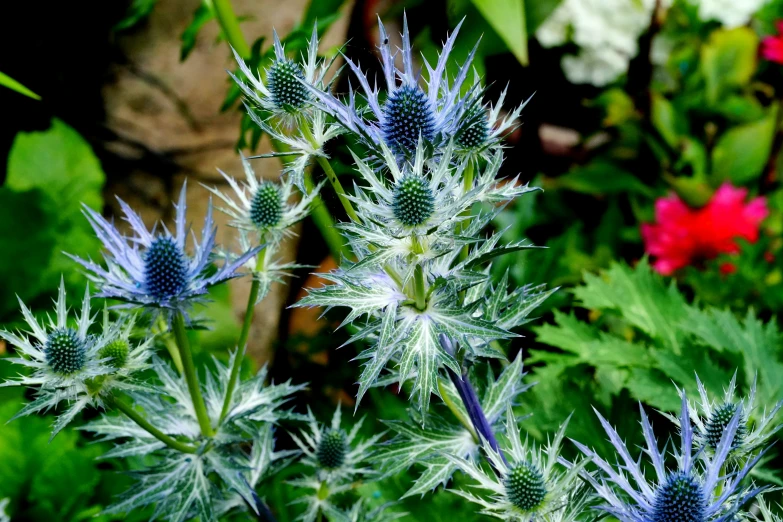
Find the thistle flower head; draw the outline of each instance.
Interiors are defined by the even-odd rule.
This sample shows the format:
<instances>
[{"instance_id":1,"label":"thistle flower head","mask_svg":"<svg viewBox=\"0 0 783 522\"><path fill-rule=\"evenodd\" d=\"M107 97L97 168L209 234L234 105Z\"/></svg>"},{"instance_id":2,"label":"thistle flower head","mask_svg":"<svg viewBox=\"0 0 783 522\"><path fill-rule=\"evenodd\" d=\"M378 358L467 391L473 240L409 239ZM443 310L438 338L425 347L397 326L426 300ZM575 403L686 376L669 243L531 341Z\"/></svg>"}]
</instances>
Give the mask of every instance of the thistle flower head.
<instances>
[{"instance_id":1,"label":"thistle flower head","mask_svg":"<svg viewBox=\"0 0 783 522\"><path fill-rule=\"evenodd\" d=\"M186 186L183 185L176 208L175 229L173 234L164 226L149 232L139 216L123 201L119 200L126 222L130 225L133 236L127 237L120 233L114 225L92 209L84 206L84 213L104 247L105 268L91 261L70 256L88 270L88 277L99 286L98 296L125 301L129 306L170 311L175 310L185 313L193 303L202 300L209 287L238 276L237 270L246 260L257 252L257 248L249 251L230 263L225 263L213 272L210 267L216 232L212 219L212 209L211 200L206 214L200 242L194 240L194 251L192 257L185 252L188 232L186 228Z\"/></svg>"},{"instance_id":2,"label":"thistle flower head","mask_svg":"<svg viewBox=\"0 0 783 522\"><path fill-rule=\"evenodd\" d=\"M379 18L381 63L383 71L383 84L386 99L382 102L379 87L373 87L359 65L346 57L346 62L355 75L368 102L370 118L356 108L354 93L350 92L348 103L344 103L326 91L310 89L318 101L317 106L333 115L344 127L360 136L371 147L379 152L381 143L392 150L397 157L413 157L413 151L421 139L425 145L434 146L436 150L445 145L455 136L459 116L464 110L465 99L459 94L469 71L478 43L460 68L454 80L450 82L445 70L462 22L458 25L445 42L434 69L425 59L424 64L427 70L426 80L420 83L419 73L414 72L414 63L407 21L405 17L402 36L402 70L396 69L395 56L386 31Z\"/></svg>"},{"instance_id":3,"label":"thistle flower head","mask_svg":"<svg viewBox=\"0 0 783 522\"><path fill-rule=\"evenodd\" d=\"M600 477L583 474L606 503L599 508L623 522L636 522L643 520L653 522L714 522L732 520L747 501L766 489L743 485L743 481L764 452L740 465L726 465L740 422L740 410L735 410L713 454L707 456L694 445L694 435L687 398L683 393L681 410L678 422L680 426L680 447L674 450L676 467L666 465L664 455L660 450L644 409L640 406L642 429L646 445L643 452L650 457L656 480L649 482L642 469L640 460L634 459L619 435L600 414L596 413L618 455L618 462L614 467L579 442L574 442L582 452L591 458L601 471Z\"/></svg>"},{"instance_id":4,"label":"thistle flower head","mask_svg":"<svg viewBox=\"0 0 783 522\"><path fill-rule=\"evenodd\" d=\"M521 439L518 425L510 406L507 406L505 423L507 443L498 452L485 443L483 448L493 469L470 460L448 457L476 482L472 491L455 491L460 495L482 507L481 513L503 520L518 522L541 520L548 522L573 522L589 501L589 497L578 476L587 461L582 461L571 465L569 469L558 463L560 451L568 420L562 425L552 441L545 448Z\"/></svg>"},{"instance_id":5,"label":"thistle flower head","mask_svg":"<svg viewBox=\"0 0 783 522\"><path fill-rule=\"evenodd\" d=\"M380 434L363 441L357 438L358 432L364 420L359 420L348 433L341 428L341 410L339 404L329 426L319 424L312 413L308 409L308 430L303 430L297 435L291 435L295 442L304 455L303 463L311 467L319 481L324 479L330 486L352 481L356 477L371 474L371 469L365 467L365 462L370 455L372 446L376 443Z\"/></svg>"},{"instance_id":6,"label":"thistle flower head","mask_svg":"<svg viewBox=\"0 0 783 522\"><path fill-rule=\"evenodd\" d=\"M271 96L271 100L277 109L292 113L302 110L310 98L309 91L302 82L306 80L302 67L292 60L278 56L267 72L267 86ZM280 44L275 32L276 44Z\"/></svg>"},{"instance_id":7,"label":"thistle flower head","mask_svg":"<svg viewBox=\"0 0 783 522\"><path fill-rule=\"evenodd\" d=\"M383 106L383 119L381 123L381 130L385 142L397 156L405 156L417 146L420 138L427 143L432 142L435 136L435 116L433 108L423 90L417 85L404 85L389 94L388 98Z\"/></svg>"},{"instance_id":8,"label":"thistle flower head","mask_svg":"<svg viewBox=\"0 0 783 522\"><path fill-rule=\"evenodd\" d=\"M293 192L293 180L287 176L282 177L279 183L261 180L256 175L248 159L241 156L245 177L244 182L238 182L232 177L221 171L226 183L231 187L233 194L226 193L214 187L204 186L225 203L219 209L231 218L230 224L241 230L258 233L260 242L269 242L278 243L282 238L292 234L290 227L302 220L307 216L314 199L317 195L321 185L303 196L297 203L289 203Z\"/></svg>"},{"instance_id":9,"label":"thistle flower head","mask_svg":"<svg viewBox=\"0 0 783 522\"><path fill-rule=\"evenodd\" d=\"M287 57L285 50L276 31L273 31L274 59L263 75L253 73L235 50L234 55L244 79L230 73L232 78L242 91L249 105L270 115L290 128L301 117L307 118L312 116L311 89L326 89L324 77L332 62L331 60L322 60L318 58L318 41L317 26L314 25L307 52L300 60L293 60Z\"/></svg>"},{"instance_id":10,"label":"thistle flower head","mask_svg":"<svg viewBox=\"0 0 783 522\"><path fill-rule=\"evenodd\" d=\"M8 361L27 367L33 372L29 375L6 381L3 385L22 385L37 389L37 398L18 413L16 417L51 409L63 402L69 403L69 407L55 422L52 437L70 422L78 412L88 406L101 407L106 396L118 389L125 389L132 385L131 374L145 367L149 354L149 341L142 343L131 353L126 354L125 370L115 376L116 370L103 355L115 343L123 343L127 346L129 333L133 325L132 318L111 324L105 310L102 330L98 333L89 332L96 321L91 314L89 288L85 292L80 312L73 323L69 321L64 284L61 280L58 296L55 302L55 315L40 323L23 302L19 300L21 311L30 331L14 333L0 329L0 337L15 347L17 356Z\"/></svg>"},{"instance_id":11,"label":"thistle flower head","mask_svg":"<svg viewBox=\"0 0 783 522\"><path fill-rule=\"evenodd\" d=\"M404 225L411 227L423 224L434 212L434 198L431 187L425 178L415 175L406 175L394 185L392 200L392 210L396 219Z\"/></svg>"},{"instance_id":12,"label":"thistle flower head","mask_svg":"<svg viewBox=\"0 0 783 522\"><path fill-rule=\"evenodd\" d=\"M123 339L116 339L103 347L98 353L98 357L102 359L106 359L106 364L116 369L120 369L126 366L130 349L127 341Z\"/></svg>"},{"instance_id":13,"label":"thistle flower head","mask_svg":"<svg viewBox=\"0 0 783 522\"><path fill-rule=\"evenodd\" d=\"M320 467L327 470L336 469L340 467L344 464L346 456L350 448L347 442L345 432L341 430L335 430L329 429L323 433L316 449L316 456Z\"/></svg>"},{"instance_id":14,"label":"thistle flower head","mask_svg":"<svg viewBox=\"0 0 783 522\"><path fill-rule=\"evenodd\" d=\"M496 103L492 104L485 104L483 98L485 91L481 88L478 77L475 78L473 87L466 96L465 101L456 120L454 135L457 157L475 161L480 158L486 161L490 159L494 150L502 146L502 138L519 125L520 116L529 99L525 101L508 113L502 113L503 105L506 97L507 89L503 90Z\"/></svg>"},{"instance_id":15,"label":"thistle flower head","mask_svg":"<svg viewBox=\"0 0 783 522\"><path fill-rule=\"evenodd\" d=\"M737 416L737 426L730 444L728 458L732 460L744 460L753 456L758 449L767 444L770 438L781 428L781 424L774 420L783 404L782 400L768 409L760 409L756 395L756 378L752 383L747 397L737 397L736 372L721 397L713 397L707 391L703 383L696 377L700 400L689 403L690 422L694 425L694 437L696 446L704 451L705 455L715 453L732 419ZM670 414L664 414L679 427L681 419ZM679 390L681 397L685 396L684 391Z\"/></svg>"}]
</instances>

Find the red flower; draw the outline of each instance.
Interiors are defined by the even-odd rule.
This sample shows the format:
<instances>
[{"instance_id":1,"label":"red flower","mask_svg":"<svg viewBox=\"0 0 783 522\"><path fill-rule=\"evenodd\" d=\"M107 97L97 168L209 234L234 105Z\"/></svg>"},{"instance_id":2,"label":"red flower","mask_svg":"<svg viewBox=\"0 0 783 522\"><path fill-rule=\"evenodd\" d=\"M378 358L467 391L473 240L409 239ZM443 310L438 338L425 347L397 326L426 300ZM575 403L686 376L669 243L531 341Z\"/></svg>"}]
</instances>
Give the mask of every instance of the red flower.
<instances>
[{"instance_id":1,"label":"red flower","mask_svg":"<svg viewBox=\"0 0 783 522\"><path fill-rule=\"evenodd\" d=\"M761 54L763 58L783 65L783 21L777 22L778 35L765 37L761 43Z\"/></svg>"},{"instance_id":2,"label":"red flower","mask_svg":"<svg viewBox=\"0 0 783 522\"><path fill-rule=\"evenodd\" d=\"M640 225L646 252L655 258L653 266L660 274L669 275L682 267L697 265L705 260L714 258L723 253L739 253L739 247L735 240L740 237L754 243L758 238L760 224L768 214L766 201L762 196L745 203L748 190L734 187L727 183L720 187L705 206L699 209L690 209L676 194L657 200L655 205L656 223ZM728 274L733 270L725 266L721 271Z\"/></svg>"}]
</instances>

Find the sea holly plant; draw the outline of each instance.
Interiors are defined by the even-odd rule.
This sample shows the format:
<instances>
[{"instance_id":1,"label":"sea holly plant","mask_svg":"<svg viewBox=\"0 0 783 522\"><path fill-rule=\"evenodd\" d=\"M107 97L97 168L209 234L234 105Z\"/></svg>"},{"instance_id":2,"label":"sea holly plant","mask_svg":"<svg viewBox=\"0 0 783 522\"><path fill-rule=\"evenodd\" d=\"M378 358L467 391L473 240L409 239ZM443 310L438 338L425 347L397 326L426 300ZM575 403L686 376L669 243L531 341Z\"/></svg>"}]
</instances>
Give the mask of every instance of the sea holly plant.
<instances>
[{"instance_id":1,"label":"sea holly plant","mask_svg":"<svg viewBox=\"0 0 783 522\"><path fill-rule=\"evenodd\" d=\"M682 414L674 419L682 438L669 466L642 409L643 436L656 478L652 483L618 435L601 416L619 465L580 443L566 444L567 420L543 443L520 432L526 384L521 352L508 361L521 327L555 290L541 286L510 287L508 273L493 280L492 262L500 256L534 247L525 240L506 244L492 224L511 201L536 191L517 176L502 177L504 133L518 124L522 106L503 113L502 102L486 104L480 77L467 86L473 51L451 77L448 66L459 27L448 37L434 67L424 61L424 75L418 72L405 20L399 70L386 30L381 26L382 88L348 60L348 69L359 81L367 109L361 109L351 88L346 101L331 92L330 61L319 56L315 29L304 56L289 56L276 34L274 40L275 60L263 71L252 72L240 56L238 82L252 120L287 149L271 154L286 161L279 180L258 179L248 158L242 158L244 182L223 174L229 190L208 186L237 233L232 244L217 246L211 199L199 234L189 231L185 185L181 189L172 229L160 223L150 229L139 214L120 200L124 222L118 224L85 206L85 216L105 248L101 262L72 256L91 281L78 313L70 314L61 285L53 316L43 320L19 301L28 332L0 331L0 337L14 347L20 375L5 384L30 387L33 399L18 415L61 409L53 436L88 407L103 413L81 427L111 447L103 458L130 459L132 486L104 511L113 516L144 508L155 520L207 522L249 516L270 522L288 505L270 505L266 493L288 486L303 522L384 522L406 516L393 504L402 498L379 500L365 489L410 468L422 473L402 497L423 496L443 487L481 514L507 521L569 522L593 519L601 510L627 522L708 522L748 518L747 505L766 488L749 480L751 469L764 457L780 405L770 406L759 417L754 386L748 398L736 397L734 380L720 402L705 393L694 408L682 392ZM241 371L256 305L297 265L280 260L280 243L309 212L327 212L318 194L324 186L336 193L347 218L336 226L346 246L338 268L322 276L329 283L311 290L296 306L342 309L361 370L357 369L356 408L393 385L409 400L409 420L386 420L388 431L372 433L363 420L347 419L339 404L329 424L292 406L292 398L308 385L304 382L272 383L266 367L247 379ZM252 276L246 312L236 341L225 352L197 368L190 344L209 318L201 315L210 288L242 275ZM346 191L322 146L341 135L351 135L354 184ZM311 160L321 166L327 181L314 183ZM560 453L581 451L585 456L568 461ZM97 312L91 304L96 297L108 300ZM667 314L653 325L664 332Z\"/></svg>"}]
</instances>

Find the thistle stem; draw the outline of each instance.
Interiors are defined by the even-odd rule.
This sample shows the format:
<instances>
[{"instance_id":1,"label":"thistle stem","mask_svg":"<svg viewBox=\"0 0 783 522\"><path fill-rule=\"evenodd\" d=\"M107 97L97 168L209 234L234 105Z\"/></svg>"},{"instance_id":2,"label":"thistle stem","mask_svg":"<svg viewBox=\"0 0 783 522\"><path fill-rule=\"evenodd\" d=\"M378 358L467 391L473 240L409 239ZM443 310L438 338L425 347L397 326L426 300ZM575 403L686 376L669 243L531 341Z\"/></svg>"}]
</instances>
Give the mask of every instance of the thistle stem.
<instances>
[{"instance_id":1,"label":"thistle stem","mask_svg":"<svg viewBox=\"0 0 783 522\"><path fill-rule=\"evenodd\" d=\"M222 422L229 410L238 378L246 348L248 338L254 315L254 311L260 288L260 281L254 277L252 281L245 314L241 331L237 344L237 352L232 367L220 416L219 422ZM260 272L263 268L266 251L263 250L257 254L257 258L255 272Z\"/></svg>"},{"instance_id":2,"label":"thistle stem","mask_svg":"<svg viewBox=\"0 0 783 522\"><path fill-rule=\"evenodd\" d=\"M180 375L183 373L183 367L181 358L177 346L173 339L163 316L159 316L156 325L157 332L161 337L164 345L169 353L172 360Z\"/></svg>"},{"instance_id":3,"label":"thistle stem","mask_svg":"<svg viewBox=\"0 0 783 522\"><path fill-rule=\"evenodd\" d=\"M335 227L334 220L319 195L313 198L313 203L310 214L315 224L325 241L333 257L338 260L344 255L350 255L340 233ZM305 188L310 192L314 189L311 173L305 170L304 177Z\"/></svg>"},{"instance_id":4,"label":"thistle stem","mask_svg":"<svg viewBox=\"0 0 783 522\"><path fill-rule=\"evenodd\" d=\"M171 448L183 453L187 453L192 454L196 453L196 448L176 440L156 428L130 405L125 402L118 397L113 396L106 400L112 406L120 411L142 428L156 438Z\"/></svg>"},{"instance_id":5,"label":"thistle stem","mask_svg":"<svg viewBox=\"0 0 783 522\"><path fill-rule=\"evenodd\" d=\"M203 435L207 437L215 436L211 425L201 391L184 322L184 318L181 312L173 313L172 326L175 337L183 364L184 373L193 404L196 415Z\"/></svg>"},{"instance_id":6,"label":"thistle stem","mask_svg":"<svg viewBox=\"0 0 783 522\"><path fill-rule=\"evenodd\" d=\"M474 172L474 162L470 160L467 164L463 173L463 194L467 193L473 188ZM469 245L465 245L460 254L461 259L466 259L469 254ZM466 222L461 222L459 225L459 231L462 232L467 227ZM466 209L462 214L462 216L466 216L470 215L470 209Z\"/></svg>"},{"instance_id":7,"label":"thistle stem","mask_svg":"<svg viewBox=\"0 0 783 522\"><path fill-rule=\"evenodd\" d=\"M447 371L461 398L475 430L481 438L485 440L492 450L498 453L504 462L507 462L506 458L499 446L498 442L484 413L475 390L470 383L466 373L459 375L447 367ZM454 356L454 347L451 341L444 334L440 334L439 339L442 348L449 354Z\"/></svg>"},{"instance_id":8,"label":"thistle stem","mask_svg":"<svg viewBox=\"0 0 783 522\"><path fill-rule=\"evenodd\" d=\"M414 277L413 281L414 289L415 306L419 311L423 311L426 307L427 303L427 290L423 268L421 264L417 264L414 269ZM417 255L422 253L422 248L417 236L415 234L411 236L412 248L413 254Z\"/></svg>"},{"instance_id":9,"label":"thistle stem","mask_svg":"<svg viewBox=\"0 0 783 522\"><path fill-rule=\"evenodd\" d=\"M329 161L325 158L320 156L316 156L316 160L324 171L348 216L353 222L359 222L359 218L350 201L346 196L346 192L338 178Z\"/></svg>"},{"instance_id":10,"label":"thistle stem","mask_svg":"<svg viewBox=\"0 0 783 522\"><path fill-rule=\"evenodd\" d=\"M236 50L238 54L244 58L249 58L251 54L251 50L242 32L237 18L235 14L230 0L213 0L212 3L216 18L228 43Z\"/></svg>"}]
</instances>

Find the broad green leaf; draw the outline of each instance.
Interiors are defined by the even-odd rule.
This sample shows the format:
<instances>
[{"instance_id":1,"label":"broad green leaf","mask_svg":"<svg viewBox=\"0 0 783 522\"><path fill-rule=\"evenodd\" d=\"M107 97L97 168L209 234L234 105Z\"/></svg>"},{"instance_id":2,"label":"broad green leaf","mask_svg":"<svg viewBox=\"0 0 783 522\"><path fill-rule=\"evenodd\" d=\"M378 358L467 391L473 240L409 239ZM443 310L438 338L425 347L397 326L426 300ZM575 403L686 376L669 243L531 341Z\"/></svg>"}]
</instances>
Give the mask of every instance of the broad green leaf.
<instances>
[{"instance_id":1,"label":"broad green leaf","mask_svg":"<svg viewBox=\"0 0 783 522\"><path fill-rule=\"evenodd\" d=\"M716 185L727 180L736 185L743 185L753 181L762 175L769 158L775 133L776 117L778 109L776 105L764 118L755 122L737 126L730 129L720 136L712 152L712 177Z\"/></svg>"},{"instance_id":2,"label":"broad green leaf","mask_svg":"<svg viewBox=\"0 0 783 522\"><path fill-rule=\"evenodd\" d=\"M605 161L597 160L586 165L578 167L566 174L549 181L548 185L587 194L601 195L623 193L634 193L652 197L653 193L651 189L643 183L633 174Z\"/></svg>"},{"instance_id":3,"label":"broad green leaf","mask_svg":"<svg viewBox=\"0 0 783 522\"><path fill-rule=\"evenodd\" d=\"M658 93L653 93L651 99L651 119L653 125L668 146L676 150L680 140L688 131L687 126L687 121L678 110L677 111L671 101Z\"/></svg>"},{"instance_id":4,"label":"broad green leaf","mask_svg":"<svg viewBox=\"0 0 783 522\"><path fill-rule=\"evenodd\" d=\"M34 99L39 100L42 98L19 82L4 73L0 72L0 86L6 87L19 93Z\"/></svg>"},{"instance_id":5,"label":"broad green leaf","mask_svg":"<svg viewBox=\"0 0 783 522\"><path fill-rule=\"evenodd\" d=\"M529 60L527 42L527 28L525 14L525 0L470 0L506 44L512 53L522 65L528 65Z\"/></svg>"},{"instance_id":6,"label":"broad green leaf","mask_svg":"<svg viewBox=\"0 0 783 522\"><path fill-rule=\"evenodd\" d=\"M708 41L701 49L701 56L700 69L705 81L706 94L710 105L718 102L719 98L731 90L744 86L749 82L756 68L756 58L758 46L758 38L755 32L749 27L741 27L733 29L720 29L712 32Z\"/></svg>"},{"instance_id":7,"label":"broad green leaf","mask_svg":"<svg viewBox=\"0 0 783 522\"><path fill-rule=\"evenodd\" d=\"M55 119L49 129L43 132L19 133L14 140L8 159L7 177L2 196L15 209L15 215L3 225L18 227L8 237L16 237L23 244L14 244L9 241L6 248L20 253L20 258L9 260L21 265L28 259L39 261L40 252L25 251L26 246L32 246L31 242L49 252L49 258L45 264L4 268L19 273L36 270L36 277L15 286L14 291L35 295L43 289L54 287L63 273L70 288L83 284L83 279L63 251L86 257L95 257L99 251L99 243L88 223L81 213L82 203L100 211L103 205L102 190L105 177L100 164L90 146L74 129ZM51 248L44 245L52 241Z\"/></svg>"},{"instance_id":8,"label":"broad green leaf","mask_svg":"<svg viewBox=\"0 0 783 522\"><path fill-rule=\"evenodd\" d=\"M534 34L538 28L555 10L562 2L562 0L528 0L524 2L525 16L528 34Z\"/></svg>"}]
</instances>

